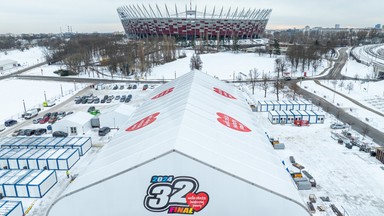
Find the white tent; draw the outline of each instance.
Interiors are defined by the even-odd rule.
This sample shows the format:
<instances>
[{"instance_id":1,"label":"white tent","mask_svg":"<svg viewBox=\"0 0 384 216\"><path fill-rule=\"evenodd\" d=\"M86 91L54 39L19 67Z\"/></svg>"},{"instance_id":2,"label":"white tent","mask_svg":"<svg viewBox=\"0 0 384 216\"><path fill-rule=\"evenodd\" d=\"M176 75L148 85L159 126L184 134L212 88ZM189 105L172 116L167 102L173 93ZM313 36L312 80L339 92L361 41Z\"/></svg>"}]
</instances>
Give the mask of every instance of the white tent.
<instances>
[{"instance_id":1,"label":"white tent","mask_svg":"<svg viewBox=\"0 0 384 216\"><path fill-rule=\"evenodd\" d=\"M71 135L80 135L84 134L88 131L91 130L91 123L90 121L94 116L88 113L84 112L78 112L66 117L52 125L53 131L62 131L66 132Z\"/></svg>"},{"instance_id":2,"label":"white tent","mask_svg":"<svg viewBox=\"0 0 384 216\"><path fill-rule=\"evenodd\" d=\"M293 215L297 216L310 215L289 175L264 134L263 125L258 124L240 91L229 85L200 72L190 72L171 82L157 88L133 115L124 127L116 135L107 146L102 149L97 158L87 169L76 178L49 209L46 215L53 216L69 215L74 216L91 215L95 216L116 215L166 215L174 213L212 216L221 215Z\"/></svg>"},{"instance_id":3,"label":"white tent","mask_svg":"<svg viewBox=\"0 0 384 216\"><path fill-rule=\"evenodd\" d=\"M130 105L122 104L112 111L104 113L103 113L98 116L100 121L101 127L106 126L113 128L120 128L129 118L136 108Z\"/></svg>"},{"instance_id":4,"label":"white tent","mask_svg":"<svg viewBox=\"0 0 384 216\"><path fill-rule=\"evenodd\" d=\"M7 59L3 60L0 60L0 71L7 70L18 66L18 62L13 60Z\"/></svg>"}]
</instances>

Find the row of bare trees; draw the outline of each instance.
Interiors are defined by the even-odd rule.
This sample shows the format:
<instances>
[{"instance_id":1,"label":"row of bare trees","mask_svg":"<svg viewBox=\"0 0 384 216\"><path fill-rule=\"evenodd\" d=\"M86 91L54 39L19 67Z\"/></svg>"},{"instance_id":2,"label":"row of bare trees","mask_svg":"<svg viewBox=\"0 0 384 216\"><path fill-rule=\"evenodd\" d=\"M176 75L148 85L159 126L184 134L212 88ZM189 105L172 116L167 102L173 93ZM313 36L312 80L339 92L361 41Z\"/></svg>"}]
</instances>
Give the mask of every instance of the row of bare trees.
<instances>
[{"instance_id":1,"label":"row of bare trees","mask_svg":"<svg viewBox=\"0 0 384 216\"><path fill-rule=\"evenodd\" d=\"M94 34L96 35L77 35L67 40L54 41L46 45L45 55L48 62L52 63L61 62L70 70L76 74L85 73L97 72L98 77L101 73L99 67L109 68L111 76L118 74L123 76L132 75L139 77L145 77L150 74L151 68L157 65L172 61L181 55L177 50L175 39L167 36L147 38L142 40L130 41L126 41L123 36Z\"/></svg>"},{"instance_id":2,"label":"row of bare trees","mask_svg":"<svg viewBox=\"0 0 384 216\"><path fill-rule=\"evenodd\" d=\"M276 31L272 34L266 32L263 37L276 39L281 42L285 42L293 44L310 44L316 40L324 44L329 43L333 46L352 46L374 42L379 43L384 41L383 34L379 29L338 29L332 30L319 28L317 29L310 29L306 30L290 29L286 30Z\"/></svg>"}]
</instances>

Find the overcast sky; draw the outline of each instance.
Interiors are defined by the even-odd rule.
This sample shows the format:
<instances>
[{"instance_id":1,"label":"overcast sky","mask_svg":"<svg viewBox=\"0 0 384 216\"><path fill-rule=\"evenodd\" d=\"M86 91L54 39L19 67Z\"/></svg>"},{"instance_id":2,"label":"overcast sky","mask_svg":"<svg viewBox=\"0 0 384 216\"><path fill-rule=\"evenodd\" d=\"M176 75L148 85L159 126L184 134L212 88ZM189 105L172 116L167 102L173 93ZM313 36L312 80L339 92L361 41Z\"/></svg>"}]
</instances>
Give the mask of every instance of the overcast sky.
<instances>
[{"instance_id":1,"label":"overcast sky","mask_svg":"<svg viewBox=\"0 0 384 216\"><path fill-rule=\"evenodd\" d=\"M148 0L35 0L5 0L1 2L0 11L0 34L7 33L56 33L67 31L67 26L71 26L73 32L105 32L124 31L116 11L117 7L130 4L158 4L161 9L165 2L170 8L174 8L175 3L181 8L185 8L185 4L189 5L189 0L164 0L162 1ZM205 5L212 9L214 5L221 8L223 5L226 10L228 7L273 9L266 29L285 28L295 27L302 28L307 25L311 27L334 27L336 23L343 27L372 27L376 24L384 24L384 0L367 0L363 1L351 0L234 0L228 1L220 0L193 0L191 4L196 5L202 12Z\"/></svg>"}]
</instances>

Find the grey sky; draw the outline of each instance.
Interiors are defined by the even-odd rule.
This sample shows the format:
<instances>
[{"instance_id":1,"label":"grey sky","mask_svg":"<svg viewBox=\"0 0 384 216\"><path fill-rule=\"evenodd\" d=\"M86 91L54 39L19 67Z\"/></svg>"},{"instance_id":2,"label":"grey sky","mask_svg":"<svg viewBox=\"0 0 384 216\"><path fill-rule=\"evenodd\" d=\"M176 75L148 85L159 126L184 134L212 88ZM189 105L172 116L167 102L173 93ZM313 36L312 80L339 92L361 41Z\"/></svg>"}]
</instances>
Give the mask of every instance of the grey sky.
<instances>
[{"instance_id":1,"label":"grey sky","mask_svg":"<svg viewBox=\"0 0 384 216\"><path fill-rule=\"evenodd\" d=\"M71 26L73 32L106 32L123 31L123 29L116 11L117 7L130 4L157 4L162 8L165 2L169 7L173 8L176 3L180 9L190 4L188 0L165 0L161 1L147 0L69 0L62 1L56 0L7 0L1 2L0 11L0 34L7 33L57 33L61 31L67 31L67 26ZM294 27L301 28L307 25L313 27L317 26L326 27L334 27L335 24L339 24L343 27L372 27L376 24L384 24L384 0L367 0L363 1L347 0L237 0L233 1L217 0L193 0L192 5L197 4L198 9L202 10L206 4L209 9L213 9L213 5L221 8L222 5L227 11L229 7L250 8L271 8L272 12L267 27L269 29Z\"/></svg>"}]
</instances>

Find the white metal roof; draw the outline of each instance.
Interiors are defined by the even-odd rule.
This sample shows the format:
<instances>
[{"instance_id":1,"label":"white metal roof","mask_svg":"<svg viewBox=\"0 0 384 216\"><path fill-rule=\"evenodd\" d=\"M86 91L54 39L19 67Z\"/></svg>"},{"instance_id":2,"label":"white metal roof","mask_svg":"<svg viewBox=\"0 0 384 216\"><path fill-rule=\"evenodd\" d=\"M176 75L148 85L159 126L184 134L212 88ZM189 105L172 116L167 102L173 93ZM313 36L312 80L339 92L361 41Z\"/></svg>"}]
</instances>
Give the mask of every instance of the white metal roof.
<instances>
[{"instance_id":1,"label":"white metal roof","mask_svg":"<svg viewBox=\"0 0 384 216\"><path fill-rule=\"evenodd\" d=\"M79 125L83 125L90 121L94 116L91 115L91 114L84 112L75 112L75 113L71 115L66 117L60 121L59 121L55 124L67 124L74 123Z\"/></svg>"},{"instance_id":2,"label":"white metal roof","mask_svg":"<svg viewBox=\"0 0 384 216\"><path fill-rule=\"evenodd\" d=\"M126 126L122 128L108 145L104 147L92 164L69 187L63 195L100 183L107 178L132 169L137 169L141 164L146 163L171 152L176 152L203 163L257 187L295 202L302 203L297 190L277 155L268 141L262 126L252 114L251 110L241 92L234 87L200 72L191 72L155 89L145 102L133 114ZM133 128L140 128L136 130L126 131ZM251 131L243 132L237 130L247 131L247 128ZM229 124L232 128L224 125Z\"/></svg>"}]
</instances>

